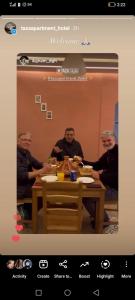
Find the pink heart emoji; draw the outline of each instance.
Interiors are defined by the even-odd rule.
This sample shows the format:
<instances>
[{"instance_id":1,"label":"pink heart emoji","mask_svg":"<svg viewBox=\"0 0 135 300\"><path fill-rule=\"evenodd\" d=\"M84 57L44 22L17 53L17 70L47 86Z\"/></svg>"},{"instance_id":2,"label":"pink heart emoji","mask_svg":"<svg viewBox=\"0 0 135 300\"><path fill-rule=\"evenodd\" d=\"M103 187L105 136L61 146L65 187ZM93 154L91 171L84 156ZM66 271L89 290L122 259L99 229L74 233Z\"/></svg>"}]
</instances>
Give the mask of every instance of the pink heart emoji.
<instances>
[{"instance_id":1,"label":"pink heart emoji","mask_svg":"<svg viewBox=\"0 0 135 300\"><path fill-rule=\"evenodd\" d=\"M20 214L16 214L13 216L16 221L21 221L21 215Z\"/></svg>"},{"instance_id":2,"label":"pink heart emoji","mask_svg":"<svg viewBox=\"0 0 135 300\"><path fill-rule=\"evenodd\" d=\"M18 235L14 235L10 238L12 238L12 240L16 242L20 240L20 236Z\"/></svg>"},{"instance_id":3,"label":"pink heart emoji","mask_svg":"<svg viewBox=\"0 0 135 300\"><path fill-rule=\"evenodd\" d=\"M18 224L15 226L16 230L20 232L21 230L22 232L24 228L23 225L19 224L21 225Z\"/></svg>"}]
</instances>

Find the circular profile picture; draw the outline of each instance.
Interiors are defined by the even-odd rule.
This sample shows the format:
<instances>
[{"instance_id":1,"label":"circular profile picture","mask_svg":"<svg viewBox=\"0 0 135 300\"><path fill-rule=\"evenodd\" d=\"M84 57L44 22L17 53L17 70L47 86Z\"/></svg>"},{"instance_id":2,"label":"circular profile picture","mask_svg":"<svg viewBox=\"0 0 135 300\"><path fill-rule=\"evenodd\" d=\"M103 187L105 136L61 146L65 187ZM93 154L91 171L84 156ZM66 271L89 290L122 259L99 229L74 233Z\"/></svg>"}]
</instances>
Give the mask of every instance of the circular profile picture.
<instances>
[{"instance_id":1,"label":"circular profile picture","mask_svg":"<svg viewBox=\"0 0 135 300\"><path fill-rule=\"evenodd\" d=\"M18 259L15 261L15 265L14 265L16 269L22 269L23 267L23 260L22 259Z\"/></svg>"},{"instance_id":2,"label":"circular profile picture","mask_svg":"<svg viewBox=\"0 0 135 300\"><path fill-rule=\"evenodd\" d=\"M25 259L23 262L23 267L27 269L28 269L32 268L32 261L28 259Z\"/></svg>"},{"instance_id":3,"label":"circular profile picture","mask_svg":"<svg viewBox=\"0 0 135 300\"><path fill-rule=\"evenodd\" d=\"M15 264L14 260L8 260L8 262L6 264L7 268L10 269L14 269L15 265Z\"/></svg>"},{"instance_id":4,"label":"circular profile picture","mask_svg":"<svg viewBox=\"0 0 135 300\"><path fill-rule=\"evenodd\" d=\"M5 25L5 29L6 33L13 35L17 34L16 33L16 24L12 23L14 22L9 22Z\"/></svg>"},{"instance_id":5,"label":"circular profile picture","mask_svg":"<svg viewBox=\"0 0 135 300\"><path fill-rule=\"evenodd\" d=\"M21 65L25 65L29 64L29 58L26 56L21 56L20 59L20 63Z\"/></svg>"}]
</instances>

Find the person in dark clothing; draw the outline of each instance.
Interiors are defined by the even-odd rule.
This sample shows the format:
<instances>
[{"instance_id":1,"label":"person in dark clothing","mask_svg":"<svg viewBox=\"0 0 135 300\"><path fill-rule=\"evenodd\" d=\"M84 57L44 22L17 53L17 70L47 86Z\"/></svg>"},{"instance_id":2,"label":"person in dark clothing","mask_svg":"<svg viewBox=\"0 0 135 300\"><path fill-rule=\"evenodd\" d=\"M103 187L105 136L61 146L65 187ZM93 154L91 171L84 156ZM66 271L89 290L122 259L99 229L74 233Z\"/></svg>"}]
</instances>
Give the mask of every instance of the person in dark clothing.
<instances>
[{"instance_id":1,"label":"person in dark clothing","mask_svg":"<svg viewBox=\"0 0 135 300\"><path fill-rule=\"evenodd\" d=\"M119 197L118 196L118 146L115 142L115 137L112 131L104 131L101 136L102 142L103 145L106 151L99 159L98 161L94 162L90 162L83 160L84 165L85 164L92 165L93 167L92 177L96 179L100 179L106 188L106 193L105 197L107 201L112 194L113 198ZM95 206L95 201L91 201L90 202L88 198L83 198L83 203L86 209L87 209L91 216L95 218L96 207ZM109 217L106 211L104 211L104 220L105 222L109 222Z\"/></svg>"},{"instance_id":2,"label":"person in dark clothing","mask_svg":"<svg viewBox=\"0 0 135 300\"><path fill-rule=\"evenodd\" d=\"M17 199L29 198L32 197L32 186L34 183L36 177L43 174L51 169L51 167L47 164L42 163L32 156L29 150L29 148L31 144L31 134L28 132L24 133L22 133L18 135L17 151ZM31 211L31 204L24 204L24 208L27 210Z\"/></svg>"},{"instance_id":3,"label":"person in dark clothing","mask_svg":"<svg viewBox=\"0 0 135 300\"><path fill-rule=\"evenodd\" d=\"M54 158L55 158L59 161L63 161L64 160L64 156L66 156L66 155L72 158L74 157L76 160L81 161L83 158L83 153L82 148L79 142L75 140L75 132L73 128L66 128L64 138L60 140L57 141L54 148L53 149L51 153L51 157Z\"/></svg>"}]
</instances>

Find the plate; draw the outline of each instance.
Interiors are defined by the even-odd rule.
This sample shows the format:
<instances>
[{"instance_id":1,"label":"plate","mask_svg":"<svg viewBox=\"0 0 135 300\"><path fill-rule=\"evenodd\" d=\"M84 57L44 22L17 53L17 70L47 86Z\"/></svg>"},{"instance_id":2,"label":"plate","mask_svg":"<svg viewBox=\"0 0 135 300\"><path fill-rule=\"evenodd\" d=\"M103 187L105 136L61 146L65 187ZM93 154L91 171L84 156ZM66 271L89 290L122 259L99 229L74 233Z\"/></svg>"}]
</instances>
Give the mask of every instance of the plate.
<instances>
[{"instance_id":1,"label":"plate","mask_svg":"<svg viewBox=\"0 0 135 300\"><path fill-rule=\"evenodd\" d=\"M79 182L86 183L93 183L95 180L93 178L89 177L80 177L76 180Z\"/></svg>"},{"instance_id":2,"label":"plate","mask_svg":"<svg viewBox=\"0 0 135 300\"><path fill-rule=\"evenodd\" d=\"M93 166L89 165L84 165L83 168L88 170L89 169L93 169Z\"/></svg>"},{"instance_id":3,"label":"plate","mask_svg":"<svg viewBox=\"0 0 135 300\"><path fill-rule=\"evenodd\" d=\"M41 180L44 181L49 182L53 182L57 181L57 176L49 175L41 177Z\"/></svg>"}]
</instances>

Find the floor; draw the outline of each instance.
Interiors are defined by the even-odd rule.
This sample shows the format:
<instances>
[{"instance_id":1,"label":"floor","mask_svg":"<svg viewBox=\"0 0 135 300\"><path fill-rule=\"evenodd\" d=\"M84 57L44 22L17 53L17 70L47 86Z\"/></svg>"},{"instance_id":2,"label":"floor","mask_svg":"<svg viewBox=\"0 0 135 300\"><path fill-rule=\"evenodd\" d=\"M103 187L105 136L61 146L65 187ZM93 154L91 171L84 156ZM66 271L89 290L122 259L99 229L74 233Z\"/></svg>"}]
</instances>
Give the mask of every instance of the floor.
<instances>
[{"instance_id":1,"label":"floor","mask_svg":"<svg viewBox=\"0 0 135 300\"><path fill-rule=\"evenodd\" d=\"M117 233L118 231L118 226L117 222L118 218L118 212L114 211L108 211L108 213L111 219L112 223L116 223L117 224L112 224L106 227L103 232L105 234L109 234ZM93 228L91 227L90 218L90 217L86 210L84 208L84 215L82 227L81 234L95 234L95 232ZM38 214L38 234L42 234L43 232L43 213L42 209L41 209ZM20 233L23 234L32 234L32 229L30 224L28 224L24 226L24 230Z\"/></svg>"}]
</instances>

